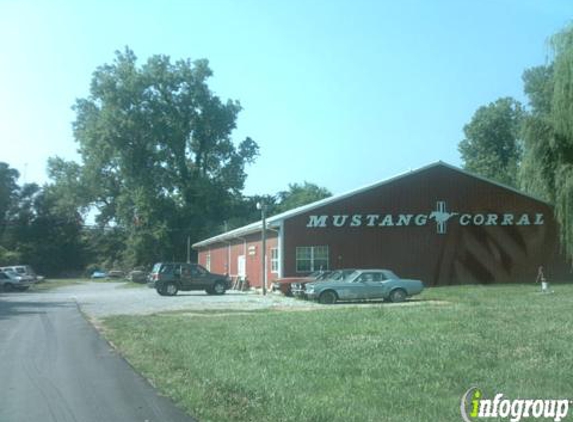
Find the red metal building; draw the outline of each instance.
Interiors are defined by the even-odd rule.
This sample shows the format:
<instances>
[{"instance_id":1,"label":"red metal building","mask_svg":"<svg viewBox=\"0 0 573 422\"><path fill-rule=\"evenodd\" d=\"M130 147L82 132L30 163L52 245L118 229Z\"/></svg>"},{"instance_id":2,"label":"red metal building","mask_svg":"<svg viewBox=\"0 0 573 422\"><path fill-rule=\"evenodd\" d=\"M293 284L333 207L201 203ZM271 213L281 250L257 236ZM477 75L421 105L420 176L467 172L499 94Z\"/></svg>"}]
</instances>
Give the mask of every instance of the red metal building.
<instances>
[{"instance_id":1,"label":"red metal building","mask_svg":"<svg viewBox=\"0 0 573 422\"><path fill-rule=\"evenodd\" d=\"M440 162L350 192L325 199L272 217L267 220L267 285L276 278L303 275L321 269L356 268L390 268L402 277L422 279L427 286L484 283L534 282L538 266L544 265L546 275L553 281L564 281L570 274L568 265L560 250L557 225L551 205L513 189L471 174L444 163ZM257 222L194 244L199 253L199 262L212 271L247 277L251 286L262 286L261 241L262 222Z\"/></svg>"}]
</instances>

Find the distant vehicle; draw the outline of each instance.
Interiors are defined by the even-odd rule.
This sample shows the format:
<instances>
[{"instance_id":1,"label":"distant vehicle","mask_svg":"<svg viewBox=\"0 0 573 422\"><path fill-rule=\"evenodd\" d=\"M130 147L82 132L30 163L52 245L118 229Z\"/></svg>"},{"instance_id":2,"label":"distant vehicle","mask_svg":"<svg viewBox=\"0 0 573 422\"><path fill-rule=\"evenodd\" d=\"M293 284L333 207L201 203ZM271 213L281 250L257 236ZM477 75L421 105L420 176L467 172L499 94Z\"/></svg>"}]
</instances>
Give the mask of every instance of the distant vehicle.
<instances>
[{"instance_id":1,"label":"distant vehicle","mask_svg":"<svg viewBox=\"0 0 573 422\"><path fill-rule=\"evenodd\" d=\"M331 272L327 272L322 276L313 281L319 282L334 281L339 281L347 277L355 271L355 269L340 269ZM306 297L305 287L308 283L314 280L302 280L298 282L292 283L291 288L291 292L295 297L304 298Z\"/></svg>"},{"instance_id":2,"label":"distant vehicle","mask_svg":"<svg viewBox=\"0 0 573 422\"><path fill-rule=\"evenodd\" d=\"M414 295L421 293L424 288L423 284L420 280L404 279L399 278L396 274L389 270L383 269L366 269L355 271L347 277L341 280L308 283L305 287L305 293L308 299L317 300L321 303L326 304L333 304L340 300L344 301L370 299L381 299L388 300L392 302L401 302Z\"/></svg>"},{"instance_id":3,"label":"distant vehicle","mask_svg":"<svg viewBox=\"0 0 573 422\"><path fill-rule=\"evenodd\" d=\"M146 283L148 280L148 274L146 271L138 270L134 270L130 272L129 272L127 276L127 279L132 282L139 283Z\"/></svg>"},{"instance_id":4,"label":"distant vehicle","mask_svg":"<svg viewBox=\"0 0 573 422\"><path fill-rule=\"evenodd\" d=\"M231 279L227 276L210 272L198 264L172 262L170 263L159 263L155 264L149 276L148 287L153 288L162 296L174 296L180 291L205 290L208 294L223 295L231 286Z\"/></svg>"},{"instance_id":5,"label":"distant vehicle","mask_svg":"<svg viewBox=\"0 0 573 422\"><path fill-rule=\"evenodd\" d=\"M0 286L3 291L8 292L16 290L23 291L27 290L27 289L36 282L32 277L24 274L19 274L11 270L7 269L0 271Z\"/></svg>"},{"instance_id":6,"label":"distant vehicle","mask_svg":"<svg viewBox=\"0 0 573 422\"><path fill-rule=\"evenodd\" d=\"M312 281L319 280L326 278L331 272L329 271L316 271L307 276L301 277L287 277L278 279L272 282L272 291L279 291L288 296L293 296L293 286L295 285L300 286Z\"/></svg>"},{"instance_id":7,"label":"distant vehicle","mask_svg":"<svg viewBox=\"0 0 573 422\"><path fill-rule=\"evenodd\" d=\"M125 276L124 272L119 270L112 270L107 273L107 277L105 278L114 278L118 279L126 277Z\"/></svg>"},{"instance_id":8,"label":"distant vehicle","mask_svg":"<svg viewBox=\"0 0 573 422\"><path fill-rule=\"evenodd\" d=\"M6 270L10 270L15 272L20 275L25 275L30 277L36 282L40 282L44 281L45 277L40 275L37 275L33 269L30 265L14 265L16 266L12 266L0 267L0 271Z\"/></svg>"},{"instance_id":9,"label":"distant vehicle","mask_svg":"<svg viewBox=\"0 0 573 422\"><path fill-rule=\"evenodd\" d=\"M108 276L107 272L103 271L94 271L91 276L92 279L102 279L107 277Z\"/></svg>"}]
</instances>

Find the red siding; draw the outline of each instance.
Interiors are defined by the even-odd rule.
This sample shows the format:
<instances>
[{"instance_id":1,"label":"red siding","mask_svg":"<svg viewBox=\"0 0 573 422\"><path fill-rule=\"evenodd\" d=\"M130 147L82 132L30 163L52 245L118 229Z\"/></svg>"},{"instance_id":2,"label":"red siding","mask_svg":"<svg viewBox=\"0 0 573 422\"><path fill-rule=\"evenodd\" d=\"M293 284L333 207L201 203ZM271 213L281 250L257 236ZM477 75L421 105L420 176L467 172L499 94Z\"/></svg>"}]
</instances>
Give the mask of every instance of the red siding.
<instances>
[{"instance_id":1,"label":"red siding","mask_svg":"<svg viewBox=\"0 0 573 422\"><path fill-rule=\"evenodd\" d=\"M284 277L300 275L296 273L296 246L329 246L329 268L390 268L403 277L421 279L427 286L458 284L511 282L534 283L539 265L543 265L550 281L561 281L571 276L570 268L560 251L557 226L552 208L545 203L446 166L437 165L425 169L290 218L283 221L283 232L281 258ZM231 242L230 275L237 275L237 257L246 252L247 276L252 286L260 286L260 232L246 237L245 241L237 239ZM525 213L534 221L536 214L543 214L544 224L516 225L473 224L461 225L459 219L464 214L502 215L506 213L519 216ZM370 214L397 216L401 214L424 215L428 222L424 225L380 226L378 221L369 227L364 220ZM227 272L229 245L220 243L199 250L199 261L205 265L207 251L211 249L211 270ZM437 210L437 201L445 201L446 211L458 214L445 223L446 233L438 233L436 220L428 218L431 212ZM344 227L333 227L334 215L362 216L363 222L360 226L351 226L348 219ZM277 233L270 231L267 254L268 281L278 276L270 273L270 249L278 245ZM307 227L311 215L316 216L329 215L328 227ZM254 247L254 254L249 254L249 247Z\"/></svg>"},{"instance_id":2,"label":"red siding","mask_svg":"<svg viewBox=\"0 0 573 422\"><path fill-rule=\"evenodd\" d=\"M547 272L556 277L565 277L565 260L560 256L557 231L552 209L544 203L460 172L441 166L426 170L322 207L284 221L284 276L297 276L295 252L297 246L310 246L329 245L330 268L367 268L378 267L394 269L400 276L421 279L428 285L503 282L534 282L538 265L544 265ZM446 223L447 234L438 234L435 220L429 220L425 226L381 227L367 227L365 223L358 227L332 227L332 218L328 228L308 228L309 215L321 215L422 214L427 215L437 207L437 201L445 201L448 212L469 213L515 213L544 214L544 224L524 226L475 225L461 226L455 219Z\"/></svg>"},{"instance_id":3,"label":"red siding","mask_svg":"<svg viewBox=\"0 0 573 422\"><path fill-rule=\"evenodd\" d=\"M240 255L245 255L246 272L246 276L249 282L252 287L262 287L261 279L262 275L261 260L261 254L262 242L260 233L255 234L234 239L229 242L221 243L216 243L207 247L203 247L199 248L199 257L198 262L205 267L207 263L207 256L210 255L210 265L211 271L217 273L228 274L232 277L238 276L238 259ZM278 241L276 232L269 231L267 235L266 249L267 271L267 277L268 283L277 278L277 274L271 273L271 249L277 247Z\"/></svg>"}]
</instances>

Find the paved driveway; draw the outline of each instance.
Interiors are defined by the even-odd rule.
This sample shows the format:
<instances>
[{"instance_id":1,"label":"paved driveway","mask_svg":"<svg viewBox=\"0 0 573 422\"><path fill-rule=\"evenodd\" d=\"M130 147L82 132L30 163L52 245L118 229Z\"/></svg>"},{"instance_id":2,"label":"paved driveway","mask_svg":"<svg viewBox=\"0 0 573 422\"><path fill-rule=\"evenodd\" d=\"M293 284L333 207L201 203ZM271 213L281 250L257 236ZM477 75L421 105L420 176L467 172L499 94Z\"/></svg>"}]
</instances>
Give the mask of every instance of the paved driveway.
<instances>
[{"instance_id":1,"label":"paved driveway","mask_svg":"<svg viewBox=\"0 0 573 422\"><path fill-rule=\"evenodd\" d=\"M16 293L12 295L0 294L0 422L100 422L105 421L146 422L191 422L194 420L177 408L167 399L161 396L120 357L109 346L83 317L74 301L61 295Z\"/></svg>"},{"instance_id":2,"label":"paved driveway","mask_svg":"<svg viewBox=\"0 0 573 422\"><path fill-rule=\"evenodd\" d=\"M209 295L202 291L194 292L179 292L177 296L171 297L160 296L152 289L145 287L125 288L126 283L116 282L87 282L82 284L63 287L49 291L0 294L0 300L8 300L12 302L25 301L46 302L66 302L77 303L81 310L91 317L101 317L124 314L140 315L151 314L164 311L175 311L184 310L195 311L211 309L218 310L245 310L272 309L320 307L320 305L310 302L293 299L278 294L270 293L265 296L252 292L241 292L229 291L224 295L219 296Z\"/></svg>"},{"instance_id":3,"label":"paved driveway","mask_svg":"<svg viewBox=\"0 0 573 422\"><path fill-rule=\"evenodd\" d=\"M82 317L80 310L93 318L119 314L145 314L173 310L234 309L251 310L278 307L297 307L314 305L275 295L262 296L250 293L231 292L222 296L209 296L202 292L183 293L174 297L162 297L149 288L123 288L124 283L86 283L43 292L0 293L0 422L35 422L39 421L60 422L137 422L188 422L192 420L166 399L162 397L101 339L94 328Z\"/></svg>"}]
</instances>

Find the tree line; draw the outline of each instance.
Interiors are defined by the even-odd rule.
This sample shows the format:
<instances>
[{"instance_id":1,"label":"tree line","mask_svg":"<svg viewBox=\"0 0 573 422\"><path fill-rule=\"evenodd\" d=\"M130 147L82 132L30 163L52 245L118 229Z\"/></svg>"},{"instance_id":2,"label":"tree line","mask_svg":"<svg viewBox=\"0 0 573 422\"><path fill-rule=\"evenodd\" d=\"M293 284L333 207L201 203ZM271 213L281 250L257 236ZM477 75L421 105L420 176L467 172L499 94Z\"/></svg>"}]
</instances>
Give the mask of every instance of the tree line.
<instances>
[{"instance_id":1,"label":"tree line","mask_svg":"<svg viewBox=\"0 0 573 422\"><path fill-rule=\"evenodd\" d=\"M464 129L465 138L458 145L465 168L480 175L513 186L553 204L560 227L562 246L568 257L573 257L573 24L569 24L561 31L551 37L549 41L550 55L547 64L526 69L522 74L523 87L527 100L525 105L510 97L501 98L479 108Z\"/></svg>"},{"instance_id":2,"label":"tree line","mask_svg":"<svg viewBox=\"0 0 573 422\"><path fill-rule=\"evenodd\" d=\"M187 237L193 242L257 220L260 216L255 203L264 201L272 214L330 196L330 191L311 183L291 184L286 190L273 195L243 196L247 165L253 163L259 154L258 143L248 137L238 142L233 142L232 135L241 106L238 101L221 99L210 90L207 81L213 75L206 60L172 62L168 56L155 55L139 66L133 50L116 51L115 62L98 67L92 77L89 97L76 100L73 132L82 163L55 157L48 158L49 183L42 187L34 184L18 185L18 172L6 163L0 164L0 264L29 263L50 275L87 268L129 268L141 265L147 266L159 260L185 259ZM87 231L84 223L89 215L95 215L95 225Z\"/></svg>"},{"instance_id":3,"label":"tree line","mask_svg":"<svg viewBox=\"0 0 573 422\"><path fill-rule=\"evenodd\" d=\"M222 101L207 85L212 72L206 60L172 62L168 56L155 55L139 66L133 50L117 51L113 63L99 66L92 75L89 97L76 100L73 133L81 158L79 163L52 156L48 161L49 184L18 184L19 173L7 163L0 163L0 265L26 263L49 275L78 272L88 268L129 268L162 260L184 259L187 237L193 242L257 220L261 217L255 203L265 202L271 215L330 196L330 191L311 183L291 184L286 190L273 195L244 196L246 167L254 162L260 153L258 145L250 136L236 143L231 137L242 106L237 100ZM463 130L465 137L458 145L464 166L467 170L515 187L553 203L561 229L562 242L569 257L573 257L573 77L573 26L569 25L550 39L551 57L547 64L527 69L523 73L524 91L529 102L525 105L510 97L500 98L478 109ZM85 223L89 215L95 216L95 224L88 229Z\"/></svg>"}]
</instances>

